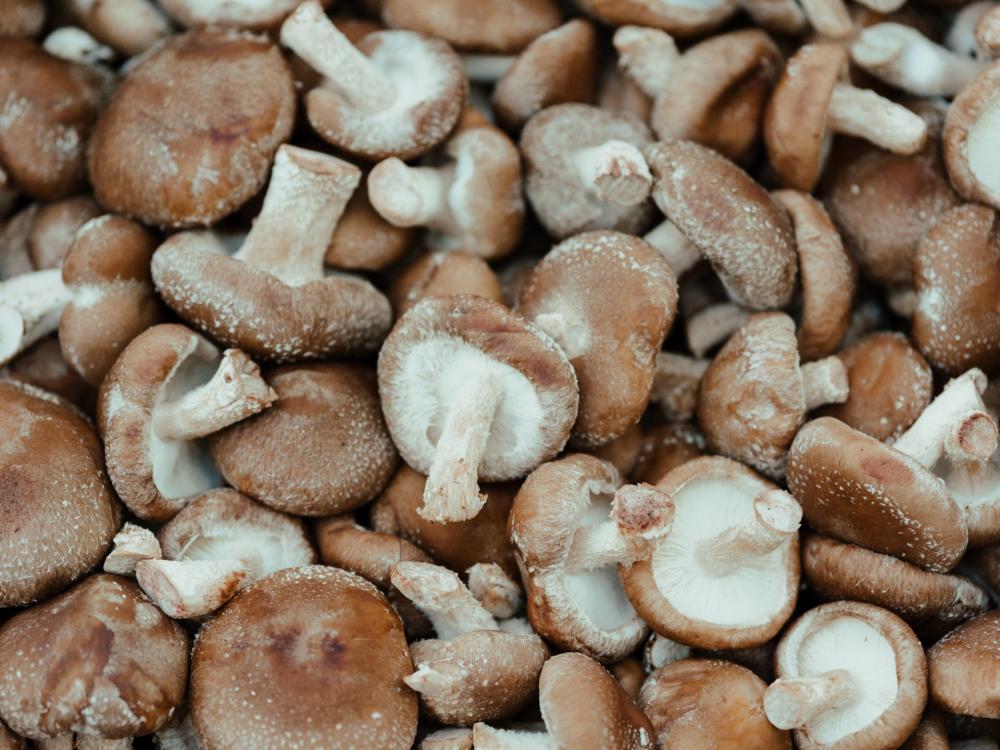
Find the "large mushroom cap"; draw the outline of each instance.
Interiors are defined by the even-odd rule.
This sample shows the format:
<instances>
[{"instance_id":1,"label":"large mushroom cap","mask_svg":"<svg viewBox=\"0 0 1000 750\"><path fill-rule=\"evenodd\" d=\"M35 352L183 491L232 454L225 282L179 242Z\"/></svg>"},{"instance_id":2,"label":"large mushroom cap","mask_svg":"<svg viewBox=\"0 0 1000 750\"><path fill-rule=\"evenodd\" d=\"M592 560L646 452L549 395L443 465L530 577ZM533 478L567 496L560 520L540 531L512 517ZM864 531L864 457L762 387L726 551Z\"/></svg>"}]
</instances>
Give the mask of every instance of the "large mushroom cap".
<instances>
[{"instance_id":1,"label":"large mushroom cap","mask_svg":"<svg viewBox=\"0 0 1000 750\"><path fill-rule=\"evenodd\" d=\"M277 572L243 591L202 629L194 649L191 680L191 715L202 746L208 750L286 746L325 747L331 750L366 747L405 750L411 747L416 731L417 699L401 680L413 671L400 620L377 588L356 575L334 568L314 566Z\"/></svg>"},{"instance_id":2,"label":"large mushroom cap","mask_svg":"<svg viewBox=\"0 0 1000 750\"><path fill-rule=\"evenodd\" d=\"M168 618L146 599L134 582L114 576L101 574L92 576L58 597L13 616L0 630L0 717L20 734L40 741L75 731L110 738L149 734L162 726L179 707L187 687L188 639L179 625Z\"/></svg>"},{"instance_id":3,"label":"large mushroom cap","mask_svg":"<svg viewBox=\"0 0 1000 750\"><path fill-rule=\"evenodd\" d=\"M997 92L1000 84L1000 60L986 68L957 95L949 108L943 135L944 156L949 176L956 190L967 199L1000 208L1000 173L996 168L995 156L998 145L996 133L1000 114L1000 96Z\"/></svg>"},{"instance_id":4,"label":"large mushroom cap","mask_svg":"<svg viewBox=\"0 0 1000 750\"><path fill-rule=\"evenodd\" d=\"M935 703L948 712L1000 720L1000 609L995 609L968 622L949 633L928 651L928 662L930 693Z\"/></svg>"},{"instance_id":5,"label":"large mushroom cap","mask_svg":"<svg viewBox=\"0 0 1000 750\"><path fill-rule=\"evenodd\" d=\"M53 595L95 566L105 554L120 523L121 512L105 473L101 444L91 425L74 409L59 398L41 390L15 382L0 382L0 607L18 606Z\"/></svg>"}]
</instances>

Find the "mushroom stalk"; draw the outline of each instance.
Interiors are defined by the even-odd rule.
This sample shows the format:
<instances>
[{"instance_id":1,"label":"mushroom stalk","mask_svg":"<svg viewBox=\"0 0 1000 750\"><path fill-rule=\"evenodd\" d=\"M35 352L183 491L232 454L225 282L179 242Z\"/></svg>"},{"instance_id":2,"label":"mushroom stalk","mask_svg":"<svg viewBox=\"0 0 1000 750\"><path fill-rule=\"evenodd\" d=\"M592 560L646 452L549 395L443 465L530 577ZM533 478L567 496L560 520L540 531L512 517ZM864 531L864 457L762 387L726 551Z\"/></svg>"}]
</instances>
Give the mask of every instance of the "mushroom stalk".
<instances>
[{"instance_id":1,"label":"mushroom stalk","mask_svg":"<svg viewBox=\"0 0 1000 750\"><path fill-rule=\"evenodd\" d=\"M461 56L466 75L472 83L494 83L505 75L517 58L509 55L480 55L469 54Z\"/></svg>"},{"instance_id":2,"label":"mushroom stalk","mask_svg":"<svg viewBox=\"0 0 1000 750\"><path fill-rule=\"evenodd\" d=\"M507 619L513 617L522 605L522 592L520 584L514 580L496 563L477 563L467 570L468 587L471 593L490 614L499 619Z\"/></svg>"},{"instance_id":3,"label":"mushroom stalk","mask_svg":"<svg viewBox=\"0 0 1000 750\"><path fill-rule=\"evenodd\" d=\"M781 678L768 687L764 696L764 710L769 721L780 729L794 729L802 727L828 711L848 705L859 697L857 687L850 673L845 670L834 670L818 676L798 678Z\"/></svg>"},{"instance_id":4,"label":"mushroom stalk","mask_svg":"<svg viewBox=\"0 0 1000 750\"><path fill-rule=\"evenodd\" d=\"M224 352L222 360L210 381L186 393L178 399L161 403L153 410L152 431L162 440L192 440L207 436L261 411L273 403L278 397L262 377L258 366L242 350L230 349Z\"/></svg>"},{"instance_id":5,"label":"mushroom stalk","mask_svg":"<svg viewBox=\"0 0 1000 750\"><path fill-rule=\"evenodd\" d=\"M496 620L476 599L455 573L443 567L429 563L404 561L394 564L390 573L392 585L415 605L431 622L439 639L451 640L465 633L480 630L498 630Z\"/></svg>"},{"instance_id":6,"label":"mushroom stalk","mask_svg":"<svg viewBox=\"0 0 1000 750\"><path fill-rule=\"evenodd\" d=\"M619 28L613 36L613 43L618 54L618 63L647 96L654 98L667 88L673 67L680 56L673 38L665 32L658 29L627 25Z\"/></svg>"},{"instance_id":7,"label":"mushroom stalk","mask_svg":"<svg viewBox=\"0 0 1000 750\"><path fill-rule=\"evenodd\" d=\"M823 359L802 364L800 368L807 412L826 404L845 402L849 395L849 384L846 367L838 356L831 356Z\"/></svg>"},{"instance_id":8,"label":"mushroom stalk","mask_svg":"<svg viewBox=\"0 0 1000 750\"><path fill-rule=\"evenodd\" d=\"M741 567L774 551L796 536L801 522L802 509L789 493L776 489L762 491L754 500L752 517L741 525L732 527L700 543L696 553L703 568L711 575L721 577L732 573Z\"/></svg>"},{"instance_id":9,"label":"mushroom stalk","mask_svg":"<svg viewBox=\"0 0 1000 750\"><path fill-rule=\"evenodd\" d=\"M352 164L328 155L303 149L285 144L278 149L271 178L261 211L235 258L272 274L290 286L298 286L324 278L323 260L334 230L349 199L360 181L360 170Z\"/></svg>"},{"instance_id":10,"label":"mushroom stalk","mask_svg":"<svg viewBox=\"0 0 1000 750\"><path fill-rule=\"evenodd\" d=\"M453 225L448 200L455 169L453 165L442 167L410 167L395 156L378 163L369 175L367 184L370 201L378 213L391 224L400 227L429 226L445 230Z\"/></svg>"},{"instance_id":11,"label":"mushroom stalk","mask_svg":"<svg viewBox=\"0 0 1000 750\"><path fill-rule=\"evenodd\" d=\"M602 201L620 206L634 206L648 199L653 183L652 175L640 150L631 143L613 139L596 146L578 150L571 157L581 181Z\"/></svg>"},{"instance_id":12,"label":"mushroom stalk","mask_svg":"<svg viewBox=\"0 0 1000 750\"><path fill-rule=\"evenodd\" d=\"M663 256L678 279L687 271L694 267L700 260L702 256L700 249L684 235L678 227L669 220L665 220L645 235L643 239Z\"/></svg>"},{"instance_id":13,"label":"mushroom stalk","mask_svg":"<svg viewBox=\"0 0 1000 750\"><path fill-rule=\"evenodd\" d=\"M843 0L799 0L801 6L812 27L823 36L838 39L849 37L855 29Z\"/></svg>"},{"instance_id":14,"label":"mushroom stalk","mask_svg":"<svg viewBox=\"0 0 1000 750\"><path fill-rule=\"evenodd\" d=\"M87 65L96 65L112 61L116 55L113 50L99 42L83 29L71 26L66 26L54 30L43 40L43 47L48 53L71 62Z\"/></svg>"},{"instance_id":15,"label":"mushroom stalk","mask_svg":"<svg viewBox=\"0 0 1000 750\"><path fill-rule=\"evenodd\" d=\"M485 503L486 497L478 488L478 469L490 435L490 429L499 404L499 393L489 374L478 374L463 384L455 396L446 418L443 430L437 444L425 487L422 506L417 512L427 520L444 523L467 520L476 516Z\"/></svg>"},{"instance_id":16,"label":"mushroom stalk","mask_svg":"<svg viewBox=\"0 0 1000 750\"><path fill-rule=\"evenodd\" d=\"M0 283L0 364L5 363L37 341L56 330L64 307L71 299L71 293L62 280L62 273L59 268L21 274Z\"/></svg>"},{"instance_id":17,"label":"mushroom stalk","mask_svg":"<svg viewBox=\"0 0 1000 750\"><path fill-rule=\"evenodd\" d=\"M856 0L858 4L868 8L879 13L890 13L896 11L905 4L907 0Z\"/></svg>"},{"instance_id":18,"label":"mushroom stalk","mask_svg":"<svg viewBox=\"0 0 1000 750\"><path fill-rule=\"evenodd\" d=\"M235 595L247 577L247 567L239 560L158 560L140 560L136 566L136 578L141 588L165 614L176 619L197 618L213 612Z\"/></svg>"},{"instance_id":19,"label":"mushroom stalk","mask_svg":"<svg viewBox=\"0 0 1000 750\"><path fill-rule=\"evenodd\" d=\"M333 90L348 100L353 108L367 112L380 112L391 106L398 96L395 87L368 57L355 47L345 35L326 16L318 0L309 0L300 5L283 23L280 33L280 42L290 49L324 78L322 86Z\"/></svg>"},{"instance_id":20,"label":"mushroom stalk","mask_svg":"<svg viewBox=\"0 0 1000 750\"><path fill-rule=\"evenodd\" d=\"M745 308L735 302L712 304L688 318L685 329L689 348L697 358L701 358L711 349L724 341L746 321L750 314Z\"/></svg>"},{"instance_id":21,"label":"mushroom stalk","mask_svg":"<svg viewBox=\"0 0 1000 750\"><path fill-rule=\"evenodd\" d=\"M473 728L473 747L477 750L556 750L559 746L553 737L546 731L532 731L494 728L482 723L476 723Z\"/></svg>"},{"instance_id":22,"label":"mushroom stalk","mask_svg":"<svg viewBox=\"0 0 1000 750\"><path fill-rule=\"evenodd\" d=\"M914 154L924 147L927 136L927 124L922 118L909 110L869 90L858 89L845 83L838 83L833 89L828 112L828 125L833 132L859 137L891 152L904 155Z\"/></svg>"}]
</instances>

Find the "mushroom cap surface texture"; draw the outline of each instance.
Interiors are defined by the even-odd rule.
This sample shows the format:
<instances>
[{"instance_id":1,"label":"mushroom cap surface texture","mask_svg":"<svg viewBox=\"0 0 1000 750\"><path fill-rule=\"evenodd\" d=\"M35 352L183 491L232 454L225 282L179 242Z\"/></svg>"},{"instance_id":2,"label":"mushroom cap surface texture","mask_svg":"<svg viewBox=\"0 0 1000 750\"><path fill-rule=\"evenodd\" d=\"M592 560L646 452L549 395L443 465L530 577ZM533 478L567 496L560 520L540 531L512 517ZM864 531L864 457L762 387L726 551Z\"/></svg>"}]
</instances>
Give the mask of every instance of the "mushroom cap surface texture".
<instances>
[{"instance_id":1,"label":"mushroom cap surface texture","mask_svg":"<svg viewBox=\"0 0 1000 750\"><path fill-rule=\"evenodd\" d=\"M946 635L928 651L930 693L935 703L948 712L991 719L1000 719L1000 609L994 609L960 626Z\"/></svg>"},{"instance_id":2,"label":"mushroom cap surface texture","mask_svg":"<svg viewBox=\"0 0 1000 750\"><path fill-rule=\"evenodd\" d=\"M997 139L996 131L1000 120L1000 61L994 61L957 95L949 108L942 137L945 161L950 179L956 190L966 199L1000 208L1000 172L996 164Z\"/></svg>"}]
</instances>

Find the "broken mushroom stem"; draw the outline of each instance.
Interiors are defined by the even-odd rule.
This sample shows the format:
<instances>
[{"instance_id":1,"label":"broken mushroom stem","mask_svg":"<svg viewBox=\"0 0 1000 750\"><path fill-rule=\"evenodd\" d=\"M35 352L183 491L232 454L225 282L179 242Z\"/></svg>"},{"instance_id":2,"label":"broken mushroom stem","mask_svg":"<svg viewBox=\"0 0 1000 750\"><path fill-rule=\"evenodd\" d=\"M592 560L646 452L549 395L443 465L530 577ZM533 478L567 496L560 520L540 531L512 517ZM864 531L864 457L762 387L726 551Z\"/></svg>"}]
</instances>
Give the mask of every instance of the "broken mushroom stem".
<instances>
[{"instance_id":1,"label":"broken mushroom stem","mask_svg":"<svg viewBox=\"0 0 1000 750\"><path fill-rule=\"evenodd\" d=\"M688 318L685 327L687 342L692 353L698 358L704 357L707 352L724 341L746 321L751 314L745 307L733 302L709 305Z\"/></svg>"},{"instance_id":2,"label":"broken mushroom stem","mask_svg":"<svg viewBox=\"0 0 1000 750\"><path fill-rule=\"evenodd\" d=\"M611 139L599 145L577 150L571 157L581 181L602 201L624 207L640 204L649 197L653 182L652 175L641 151L633 144L619 140Z\"/></svg>"},{"instance_id":3,"label":"broken mushroom stem","mask_svg":"<svg viewBox=\"0 0 1000 750\"><path fill-rule=\"evenodd\" d=\"M448 194L452 185L455 168L453 164L440 167L411 167L394 156L377 164L370 173L367 182L369 198L380 215L396 227L408 227L433 225L438 226L454 224L449 208Z\"/></svg>"},{"instance_id":4,"label":"broken mushroom stem","mask_svg":"<svg viewBox=\"0 0 1000 750\"><path fill-rule=\"evenodd\" d=\"M699 248L670 220L664 220L642 238L663 256L678 280L687 271L694 267L702 259L702 254Z\"/></svg>"},{"instance_id":5,"label":"broken mushroom stem","mask_svg":"<svg viewBox=\"0 0 1000 750\"><path fill-rule=\"evenodd\" d=\"M514 580L496 563L477 563L466 570L469 590L476 599L490 614L499 619L507 619L513 617L520 609L523 597L520 584Z\"/></svg>"},{"instance_id":6,"label":"broken mushroom stem","mask_svg":"<svg viewBox=\"0 0 1000 750\"><path fill-rule=\"evenodd\" d=\"M177 619L198 618L213 612L234 596L248 578L249 569L241 560L181 560L147 559L138 561L136 565L136 577L140 586L153 602L168 616Z\"/></svg>"},{"instance_id":7,"label":"broken mushroom stem","mask_svg":"<svg viewBox=\"0 0 1000 750\"><path fill-rule=\"evenodd\" d=\"M478 630L498 630L497 622L462 582L458 575L444 567L429 563L410 561L401 561L392 566L390 573L391 584L418 608L431 622L439 639L451 640L463 634Z\"/></svg>"},{"instance_id":8,"label":"broken mushroom stem","mask_svg":"<svg viewBox=\"0 0 1000 750\"><path fill-rule=\"evenodd\" d=\"M618 63L626 73L643 91L648 96L654 98L667 88L673 67L679 57L679 53L674 39L667 33L659 29L627 25L619 28L613 36L613 43L618 55Z\"/></svg>"},{"instance_id":9,"label":"broken mushroom stem","mask_svg":"<svg viewBox=\"0 0 1000 750\"><path fill-rule=\"evenodd\" d=\"M858 698L858 690L852 675L845 670L833 670L817 676L779 679L767 688L764 695L764 709L768 719L774 726L784 730L800 728L828 711L848 705Z\"/></svg>"},{"instance_id":10,"label":"broken mushroom stem","mask_svg":"<svg viewBox=\"0 0 1000 750\"><path fill-rule=\"evenodd\" d=\"M891 152L904 155L914 154L923 148L927 138L928 128L925 120L904 107L869 90L858 89L846 83L837 83L830 99L827 117L828 126L832 132L861 138Z\"/></svg>"},{"instance_id":11,"label":"broken mushroom stem","mask_svg":"<svg viewBox=\"0 0 1000 750\"><path fill-rule=\"evenodd\" d=\"M849 384L847 370L841 359L835 355L818 360L802 364L800 368L807 412L815 409L822 405L845 402L849 394Z\"/></svg>"},{"instance_id":12,"label":"broken mushroom stem","mask_svg":"<svg viewBox=\"0 0 1000 750\"><path fill-rule=\"evenodd\" d=\"M37 341L57 329L63 309L71 299L71 293L62 280L61 269L49 269L21 274L0 282L0 365L5 363Z\"/></svg>"}]
</instances>

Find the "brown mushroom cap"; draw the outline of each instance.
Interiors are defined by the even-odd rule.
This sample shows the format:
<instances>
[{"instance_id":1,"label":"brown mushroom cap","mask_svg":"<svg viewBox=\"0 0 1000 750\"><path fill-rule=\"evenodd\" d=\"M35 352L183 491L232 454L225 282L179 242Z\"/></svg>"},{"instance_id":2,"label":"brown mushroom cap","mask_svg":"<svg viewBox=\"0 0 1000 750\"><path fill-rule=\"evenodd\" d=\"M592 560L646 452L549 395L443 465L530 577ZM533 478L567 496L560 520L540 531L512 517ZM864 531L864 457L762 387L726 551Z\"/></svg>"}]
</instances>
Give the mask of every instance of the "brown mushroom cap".
<instances>
[{"instance_id":1,"label":"brown mushroom cap","mask_svg":"<svg viewBox=\"0 0 1000 750\"><path fill-rule=\"evenodd\" d=\"M791 750L791 741L788 733L777 729L768 722L763 710L764 682L751 671L728 661L701 659L681 659L658 669L649 676L639 694L638 703L654 726L658 745L662 747L681 747L692 750L738 747L748 750Z\"/></svg>"},{"instance_id":2,"label":"brown mushroom cap","mask_svg":"<svg viewBox=\"0 0 1000 750\"><path fill-rule=\"evenodd\" d=\"M997 145L995 133L1000 112L1000 97L997 92L1000 81L1000 61L996 61L985 69L957 95L949 108L943 135L944 157L949 176L956 190L966 199L1000 208L1000 184L994 159Z\"/></svg>"},{"instance_id":3,"label":"brown mushroom cap","mask_svg":"<svg viewBox=\"0 0 1000 750\"><path fill-rule=\"evenodd\" d=\"M0 721L0 750L26 750L27 746L27 741L22 737L15 734ZM469 750L471 750L471 744Z\"/></svg>"},{"instance_id":4,"label":"brown mushroom cap","mask_svg":"<svg viewBox=\"0 0 1000 750\"><path fill-rule=\"evenodd\" d=\"M719 26L734 13L737 3L732 0L704 0L694 3L683 0L577 0L577 4L606 24L617 26L629 24L659 28L679 37L699 36Z\"/></svg>"},{"instance_id":5,"label":"brown mushroom cap","mask_svg":"<svg viewBox=\"0 0 1000 750\"><path fill-rule=\"evenodd\" d=\"M130 70L96 125L89 149L89 172L97 199L108 210L137 218L148 224L172 227L212 224L239 208L262 188L277 147L291 135L295 102L292 77L278 50L268 39L233 30L205 29L170 37Z\"/></svg>"},{"instance_id":6,"label":"brown mushroom cap","mask_svg":"<svg viewBox=\"0 0 1000 750\"><path fill-rule=\"evenodd\" d=\"M932 572L947 572L958 562L967 547L968 533L962 513L942 481L912 458L830 417L822 417L808 423L800 429L789 451L787 477L789 489L799 502L810 525L823 534L878 552L898 557Z\"/></svg>"},{"instance_id":7,"label":"brown mushroom cap","mask_svg":"<svg viewBox=\"0 0 1000 750\"><path fill-rule=\"evenodd\" d=\"M401 316L418 302L427 297L441 297L456 294L473 294L503 304L503 295L499 280L494 272L482 258L468 253L439 251L426 254L412 264L392 283L387 292L397 318Z\"/></svg>"},{"instance_id":8,"label":"brown mushroom cap","mask_svg":"<svg viewBox=\"0 0 1000 750\"><path fill-rule=\"evenodd\" d=\"M276 510L311 516L337 514L357 507L378 494L390 479L396 464L396 453L381 415L374 374L367 366L343 363L275 367L265 373L279 400L268 412L230 427L210 437L211 453L222 475L234 487Z\"/></svg>"},{"instance_id":9,"label":"brown mushroom cap","mask_svg":"<svg viewBox=\"0 0 1000 750\"><path fill-rule=\"evenodd\" d=\"M983 582L995 592L1000 591L1000 544L995 544L971 552L968 560L981 577Z\"/></svg>"},{"instance_id":10,"label":"brown mushroom cap","mask_svg":"<svg viewBox=\"0 0 1000 750\"><path fill-rule=\"evenodd\" d=\"M62 263L74 240L77 231L87 222L101 215L101 209L90 195L81 195L37 205L37 209L32 212L31 226L26 238L28 252L35 270L55 268Z\"/></svg>"},{"instance_id":11,"label":"brown mushroom cap","mask_svg":"<svg viewBox=\"0 0 1000 750\"><path fill-rule=\"evenodd\" d=\"M160 0L160 5L177 23L187 28L213 25L263 31L275 28L299 5L300 0L270 0L264 3L242 0L235 2L227 2L219 0ZM331 0L323 0L323 5L328 5Z\"/></svg>"},{"instance_id":12,"label":"brown mushroom cap","mask_svg":"<svg viewBox=\"0 0 1000 750\"><path fill-rule=\"evenodd\" d=\"M659 208L698 248L710 262L735 300L752 309L780 308L787 304L795 290L796 272L796 255L793 229L786 213L763 188L732 162L710 149L688 141L671 140L653 145L646 150L646 157L655 178L653 198Z\"/></svg>"},{"instance_id":13,"label":"brown mushroom cap","mask_svg":"<svg viewBox=\"0 0 1000 750\"><path fill-rule=\"evenodd\" d=\"M13 616L0 631L0 715L16 732L38 741L75 731L112 738L149 734L163 725L182 702L187 682L188 662L188 640L183 630L151 604L131 580L98 573L52 600Z\"/></svg>"},{"instance_id":14,"label":"brown mushroom cap","mask_svg":"<svg viewBox=\"0 0 1000 750\"><path fill-rule=\"evenodd\" d=\"M536 264L520 289L516 310L551 336L563 349L575 370L580 390L579 411L570 441L575 445L591 447L605 444L618 437L637 422L647 406L655 372L656 357L671 326L677 309L677 282L664 257L639 238L609 230L582 233L560 243Z\"/></svg>"},{"instance_id":15,"label":"brown mushroom cap","mask_svg":"<svg viewBox=\"0 0 1000 750\"><path fill-rule=\"evenodd\" d=\"M3 515L0 524L0 607L20 606L53 595L96 566L105 554L121 520L121 510L105 475L101 444L90 423L62 399L30 386L14 382L0 382L0 509Z\"/></svg>"},{"instance_id":16,"label":"brown mushroom cap","mask_svg":"<svg viewBox=\"0 0 1000 750\"><path fill-rule=\"evenodd\" d=\"M1000 223L994 210L981 205L967 204L947 211L920 243L914 258L914 282L917 293L917 305L913 320L912 337L916 345L932 365L954 376L974 366L990 372L1000 369Z\"/></svg>"},{"instance_id":17,"label":"brown mushroom cap","mask_svg":"<svg viewBox=\"0 0 1000 750\"><path fill-rule=\"evenodd\" d=\"M0 370L0 379L7 379L32 386L55 394L67 400L87 415L93 414L97 399L97 391L84 381L64 360L57 336L51 336L43 339L21 354L8 365Z\"/></svg>"},{"instance_id":18,"label":"brown mushroom cap","mask_svg":"<svg viewBox=\"0 0 1000 750\"><path fill-rule=\"evenodd\" d=\"M704 454L705 446L704 438L698 430L688 423L675 422L657 426L644 431L642 444L630 476L633 481L655 484L672 469L687 461Z\"/></svg>"},{"instance_id":19,"label":"brown mushroom cap","mask_svg":"<svg viewBox=\"0 0 1000 750\"><path fill-rule=\"evenodd\" d=\"M417 699L401 680L413 670L399 618L374 586L350 572L319 566L280 571L244 590L202 629L194 649L191 680L191 714L200 743L207 750L288 745L321 746L334 750L361 747L407 750L416 734Z\"/></svg>"},{"instance_id":20,"label":"brown mushroom cap","mask_svg":"<svg viewBox=\"0 0 1000 750\"><path fill-rule=\"evenodd\" d=\"M172 29L169 20L157 4L151 0L116 0L112 2L93 2L75 0L69 3L63 3L62 7L69 6L70 15L79 25L100 42L109 46L125 57L137 56L171 34Z\"/></svg>"},{"instance_id":21,"label":"brown mushroom cap","mask_svg":"<svg viewBox=\"0 0 1000 750\"><path fill-rule=\"evenodd\" d=\"M46 11L44 0L9 0L0 11L0 36L7 37L34 37L38 35L45 23Z\"/></svg>"},{"instance_id":22,"label":"brown mushroom cap","mask_svg":"<svg viewBox=\"0 0 1000 750\"><path fill-rule=\"evenodd\" d=\"M927 652L931 696L937 705L948 712L992 719L1000 719L1000 614L1000 610L994 609L958 627L943 638Z\"/></svg>"},{"instance_id":23,"label":"brown mushroom cap","mask_svg":"<svg viewBox=\"0 0 1000 750\"><path fill-rule=\"evenodd\" d=\"M366 180L362 180L345 207L335 229L324 259L326 265L344 269L372 271L379 270L403 258L415 232L412 228L394 226L380 216L368 199Z\"/></svg>"},{"instance_id":24,"label":"brown mushroom cap","mask_svg":"<svg viewBox=\"0 0 1000 750\"><path fill-rule=\"evenodd\" d=\"M624 432L621 436L603 445L591 448L585 452L607 462L611 463L623 477L630 476L635 466L643 447L644 435L641 426L637 423Z\"/></svg>"},{"instance_id":25,"label":"brown mushroom cap","mask_svg":"<svg viewBox=\"0 0 1000 750\"><path fill-rule=\"evenodd\" d=\"M952 746L950 745L947 733L947 729L944 719L941 714L933 709L928 709L916 729L904 744L900 746L900 750L950 750Z\"/></svg>"}]
</instances>

